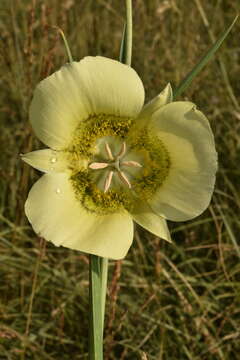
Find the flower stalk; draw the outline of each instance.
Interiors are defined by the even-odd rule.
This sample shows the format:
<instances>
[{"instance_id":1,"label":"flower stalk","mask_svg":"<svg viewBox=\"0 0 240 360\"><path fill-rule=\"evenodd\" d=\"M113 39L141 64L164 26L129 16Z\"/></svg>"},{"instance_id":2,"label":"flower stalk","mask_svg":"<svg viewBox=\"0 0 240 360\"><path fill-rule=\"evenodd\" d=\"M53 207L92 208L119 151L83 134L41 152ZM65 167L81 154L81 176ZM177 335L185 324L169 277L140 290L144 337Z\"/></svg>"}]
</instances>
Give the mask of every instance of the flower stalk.
<instances>
[{"instance_id":1,"label":"flower stalk","mask_svg":"<svg viewBox=\"0 0 240 360\"><path fill-rule=\"evenodd\" d=\"M108 267L108 259L106 258L100 258L101 266L101 302L102 308L101 312L102 316L102 333L104 329L104 325L105 307L107 290Z\"/></svg>"},{"instance_id":2,"label":"flower stalk","mask_svg":"<svg viewBox=\"0 0 240 360\"><path fill-rule=\"evenodd\" d=\"M101 268L101 258L94 255L90 255L90 259L89 284L89 292L90 312L89 323L90 321L89 336L89 360L103 360L103 329L102 306L103 301L102 296L102 281L101 277L102 273Z\"/></svg>"}]
</instances>

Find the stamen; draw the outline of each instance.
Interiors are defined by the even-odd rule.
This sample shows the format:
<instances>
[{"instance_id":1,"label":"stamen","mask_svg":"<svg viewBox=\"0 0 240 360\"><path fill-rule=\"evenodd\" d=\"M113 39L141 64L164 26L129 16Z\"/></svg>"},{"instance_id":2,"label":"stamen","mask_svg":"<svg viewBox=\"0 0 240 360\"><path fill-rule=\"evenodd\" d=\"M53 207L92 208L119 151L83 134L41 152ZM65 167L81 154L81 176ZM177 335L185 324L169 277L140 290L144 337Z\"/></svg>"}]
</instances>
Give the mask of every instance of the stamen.
<instances>
[{"instance_id":1,"label":"stamen","mask_svg":"<svg viewBox=\"0 0 240 360\"><path fill-rule=\"evenodd\" d=\"M104 188L104 193L106 193L109 189L112 181L113 173L115 172L111 171L110 171L107 176L105 181Z\"/></svg>"},{"instance_id":2,"label":"stamen","mask_svg":"<svg viewBox=\"0 0 240 360\"><path fill-rule=\"evenodd\" d=\"M105 143L105 148L108 156L110 160L114 160L114 158L111 150L108 144L109 143Z\"/></svg>"},{"instance_id":3,"label":"stamen","mask_svg":"<svg viewBox=\"0 0 240 360\"><path fill-rule=\"evenodd\" d=\"M118 175L121 180L131 189L131 184L127 177L126 176L122 171L118 171Z\"/></svg>"},{"instance_id":4,"label":"stamen","mask_svg":"<svg viewBox=\"0 0 240 360\"><path fill-rule=\"evenodd\" d=\"M141 167L143 166L139 163L135 161L124 161L120 163L122 164L121 165L133 167Z\"/></svg>"},{"instance_id":5,"label":"stamen","mask_svg":"<svg viewBox=\"0 0 240 360\"><path fill-rule=\"evenodd\" d=\"M89 166L89 168L96 170L99 169L103 169L109 166L109 165L108 163L94 162L95 163L91 163Z\"/></svg>"},{"instance_id":6,"label":"stamen","mask_svg":"<svg viewBox=\"0 0 240 360\"><path fill-rule=\"evenodd\" d=\"M126 151L126 144L127 143L123 142L119 153L117 156L117 158L119 158L123 157Z\"/></svg>"}]
</instances>

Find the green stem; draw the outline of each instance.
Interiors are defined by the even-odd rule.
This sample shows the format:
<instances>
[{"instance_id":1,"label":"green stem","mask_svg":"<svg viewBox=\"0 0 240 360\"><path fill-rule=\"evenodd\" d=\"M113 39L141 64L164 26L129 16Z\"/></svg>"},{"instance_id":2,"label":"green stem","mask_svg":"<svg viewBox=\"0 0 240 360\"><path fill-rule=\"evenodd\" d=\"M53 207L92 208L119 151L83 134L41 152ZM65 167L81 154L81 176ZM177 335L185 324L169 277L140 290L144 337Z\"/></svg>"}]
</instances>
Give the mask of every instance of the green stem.
<instances>
[{"instance_id":1,"label":"green stem","mask_svg":"<svg viewBox=\"0 0 240 360\"><path fill-rule=\"evenodd\" d=\"M101 258L94 255L89 256L90 263L89 280L90 284L89 291L90 315L90 319L89 340L89 360L103 360L103 333L102 329L103 325L102 314L102 288L101 273L102 275L101 266Z\"/></svg>"},{"instance_id":2,"label":"green stem","mask_svg":"<svg viewBox=\"0 0 240 360\"><path fill-rule=\"evenodd\" d=\"M99 257L94 255L90 255L90 285L89 292L90 314L90 320L89 343L89 360L99 360L103 359L103 342L104 320L105 307L107 288L108 264L108 259Z\"/></svg>"},{"instance_id":3,"label":"green stem","mask_svg":"<svg viewBox=\"0 0 240 360\"><path fill-rule=\"evenodd\" d=\"M106 258L101 258L101 303L102 307L101 311L102 317L102 333L104 330L104 325L105 307L107 290L107 286L108 268L108 259Z\"/></svg>"},{"instance_id":4,"label":"green stem","mask_svg":"<svg viewBox=\"0 0 240 360\"><path fill-rule=\"evenodd\" d=\"M122 62L123 62L128 65L131 66L132 52L132 0L125 0L126 4L126 25L124 33L124 39L122 45L125 49L124 54L125 54L124 58Z\"/></svg>"},{"instance_id":5,"label":"green stem","mask_svg":"<svg viewBox=\"0 0 240 360\"><path fill-rule=\"evenodd\" d=\"M126 24L124 24L123 32L122 37L120 49L119 61L123 63L125 63L125 56L126 40Z\"/></svg>"}]
</instances>

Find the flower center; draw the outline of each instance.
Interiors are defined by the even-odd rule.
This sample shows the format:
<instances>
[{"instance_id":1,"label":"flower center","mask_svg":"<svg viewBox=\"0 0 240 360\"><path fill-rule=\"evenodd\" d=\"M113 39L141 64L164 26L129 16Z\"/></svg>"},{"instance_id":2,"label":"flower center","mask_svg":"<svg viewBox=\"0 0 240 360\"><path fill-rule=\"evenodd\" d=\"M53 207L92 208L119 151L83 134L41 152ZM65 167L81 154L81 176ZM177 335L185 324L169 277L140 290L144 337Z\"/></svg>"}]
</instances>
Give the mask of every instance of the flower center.
<instances>
[{"instance_id":1,"label":"flower center","mask_svg":"<svg viewBox=\"0 0 240 360\"><path fill-rule=\"evenodd\" d=\"M109 161L105 162L92 162L88 167L93 170L103 171L107 174L105 175L104 188L104 193L106 193L110 188L112 184L114 176L117 176L120 181L131 190L131 186L132 188L131 182L127 174L127 170L130 166L130 168L140 168L143 166L139 162L132 160L124 160L126 153L126 144L127 143L123 142L119 151L115 156L108 142L106 141L104 146L106 155Z\"/></svg>"},{"instance_id":2,"label":"flower center","mask_svg":"<svg viewBox=\"0 0 240 360\"><path fill-rule=\"evenodd\" d=\"M171 163L168 151L160 138L147 127L142 128L135 131L133 128L133 119L111 115L99 114L90 117L80 124L78 129L76 129L71 146L66 151L68 154L70 169L72 171L71 180L74 191L77 198L85 209L96 214L103 215L126 210L130 212L138 206L139 201L148 201L165 181L168 175Z\"/></svg>"}]
</instances>

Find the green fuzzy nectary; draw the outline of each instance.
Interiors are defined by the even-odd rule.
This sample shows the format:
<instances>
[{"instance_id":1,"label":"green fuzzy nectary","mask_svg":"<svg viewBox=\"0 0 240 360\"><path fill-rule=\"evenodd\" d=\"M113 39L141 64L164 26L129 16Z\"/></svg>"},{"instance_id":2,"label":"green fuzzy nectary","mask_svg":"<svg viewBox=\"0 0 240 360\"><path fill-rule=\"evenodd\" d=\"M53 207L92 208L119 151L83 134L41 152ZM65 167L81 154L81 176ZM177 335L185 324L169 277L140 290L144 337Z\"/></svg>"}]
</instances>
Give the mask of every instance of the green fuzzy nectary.
<instances>
[{"instance_id":1,"label":"green fuzzy nectary","mask_svg":"<svg viewBox=\"0 0 240 360\"><path fill-rule=\"evenodd\" d=\"M115 135L119 137L124 138L128 132L132 124L133 119L126 117L120 117L113 115L100 114L89 116L85 121L81 122L79 126L74 133L73 143L68 151L74 151L84 156L87 156L91 154L93 150L93 147L97 139L109 135Z\"/></svg>"},{"instance_id":2,"label":"green fuzzy nectary","mask_svg":"<svg viewBox=\"0 0 240 360\"><path fill-rule=\"evenodd\" d=\"M96 152L96 141L107 136L111 136L113 143L115 137L118 142L126 137L126 141L129 151L139 156L142 160L142 169L133 175L131 191L127 186L118 185L112 188L106 193L98 186L92 174L92 170L88 168L74 173L71 179L77 197L84 207L91 212L102 214L113 213L123 209L130 211L134 208L137 199L146 200L151 197L154 193L164 181L168 174L170 166L170 158L168 153L162 142L156 136L148 133L148 129L144 128L139 131L131 133L131 119L122 118L114 116L100 115L92 117L80 125L75 135L71 151L76 157L87 156L90 163ZM101 151L98 155L98 161L101 161ZM102 176L105 176L102 169Z\"/></svg>"}]
</instances>

